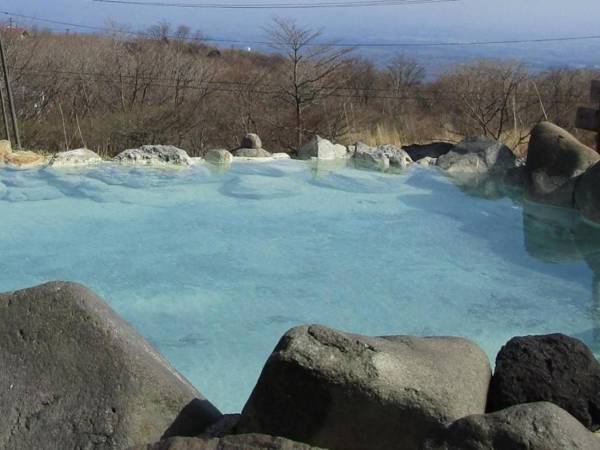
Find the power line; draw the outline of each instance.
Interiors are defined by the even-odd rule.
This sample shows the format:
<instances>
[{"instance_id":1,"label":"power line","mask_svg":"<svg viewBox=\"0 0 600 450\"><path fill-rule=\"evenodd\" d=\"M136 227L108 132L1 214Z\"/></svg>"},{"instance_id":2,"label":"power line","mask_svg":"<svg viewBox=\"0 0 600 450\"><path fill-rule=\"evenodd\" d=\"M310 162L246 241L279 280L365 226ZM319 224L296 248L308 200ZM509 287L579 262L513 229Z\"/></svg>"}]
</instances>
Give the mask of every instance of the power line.
<instances>
[{"instance_id":1,"label":"power line","mask_svg":"<svg viewBox=\"0 0 600 450\"><path fill-rule=\"evenodd\" d=\"M350 48L399 48L422 47L470 46L503 45L531 43L546 43L591 40L600 40L600 35L582 35L576 36L552 37L529 39L491 40L487 41L421 42L359 43L340 43L326 44L333 47ZM67 26L75 28L106 32L107 33L120 33L137 37L141 36L154 37L150 33L144 32L137 32L61 21L13 13L6 11L0 11L2 15L39 22ZM263 45L270 45L269 41L248 40L204 37L186 37L187 41ZM322 46L322 43L313 43L306 46ZM169 35L165 37L176 38L180 38L174 35Z\"/></svg>"},{"instance_id":2,"label":"power line","mask_svg":"<svg viewBox=\"0 0 600 450\"><path fill-rule=\"evenodd\" d=\"M345 2L292 3L231 3L227 4L219 3L171 3L159 1L127 0L91 0L100 3L106 3L126 5L161 7L191 8L208 9L300 9L333 8L357 8L419 4L456 2L461 0L369 0Z\"/></svg>"},{"instance_id":3,"label":"power line","mask_svg":"<svg viewBox=\"0 0 600 450\"><path fill-rule=\"evenodd\" d=\"M92 72L73 70L48 70L44 72L61 75L73 75L97 77L104 77L109 78L117 76L121 79L124 78L128 79L154 81L161 81L177 83L201 82L210 85L220 85L241 87L264 87L278 89L284 89L280 85L265 83L263 82L255 83L243 81L221 80L200 80L196 78L175 78L155 77L144 75L119 74L102 72ZM385 88L373 88L334 86L323 86L322 89L349 91L367 91L393 93L393 89ZM42 73L32 71L20 70L18 74L25 73L31 74ZM418 87L413 85L412 89L416 91ZM183 87L179 83L177 87Z\"/></svg>"},{"instance_id":4,"label":"power line","mask_svg":"<svg viewBox=\"0 0 600 450\"><path fill-rule=\"evenodd\" d=\"M233 82L228 82L232 87L215 86L209 87L210 83L220 83L207 80L189 79L180 84L159 83L158 81L170 79L155 77L147 77L140 77L147 81L147 85L159 87L178 89L189 89L216 92L221 92L239 94L252 94L274 96L279 96L283 94L281 86L264 84L259 86L271 89L241 89L248 84ZM106 74L99 72L86 72L51 70L38 71L28 70L20 70L16 73L47 77L50 75L61 75L67 78L81 78L82 76L93 77L95 81L107 83L113 83L136 84L135 76L131 75L126 75ZM364 99L365 95L341 93L335 91L342 90L371 91L370 89L325 87L331 91L324 95L324 97L347 98L357 98ZM368 99L395 100L420 100L425 98L425 94L404 95L369 95ZM458 95L433 93L436 99L456 99ZM193 81L202 84L188 84ZM385 92L393 92L386 89ZM171 78L170 81L176 81Z\"/></svg>"},{"instance_id":5,"label":"power line","mask_svg":"<svg viewBox=\"0 0 600 450\"><path fill-rule=\"evenodd\" d=\"M135 80L135 75L108 74L100 72L87 72L52 70L37 71L29 70L20 70L15 73L44 77L51 75L60 75L72 79L79 79L83 76L94 78L94 81L105 83L115 83L131 85L137 84L140 79L147 81L146 85L151 86L184 90L188 89L206 91L206 93L218 92L238 94L252 94L276 97L284 95L282 86L270 84L261 84L256 86L271 89L257 89L253 87L249 89L241 89L253 85L243 82L222 82L207 80L192 79L180 80L179 84L160 83L156 81L169 81L174 82L178 80L166 78L143 76ZM435 91L415 91L410 94L395 95L391 89L336 87L331 86L323 88L330 91L323 95L323 97L354 99L385 100L459 100L463 98L460 94L447 92L443 93ZM374 91L386 92L392 95L367 95L343 93L337 92L346 90L367 92ZM571 104L566 101L556 101L555 104ZM232 87L224 87L218 83L226 83ZM189 84L194 81L201 84ZM218 85L208 87L213 83Z\"/></svg>"}]
</instances>

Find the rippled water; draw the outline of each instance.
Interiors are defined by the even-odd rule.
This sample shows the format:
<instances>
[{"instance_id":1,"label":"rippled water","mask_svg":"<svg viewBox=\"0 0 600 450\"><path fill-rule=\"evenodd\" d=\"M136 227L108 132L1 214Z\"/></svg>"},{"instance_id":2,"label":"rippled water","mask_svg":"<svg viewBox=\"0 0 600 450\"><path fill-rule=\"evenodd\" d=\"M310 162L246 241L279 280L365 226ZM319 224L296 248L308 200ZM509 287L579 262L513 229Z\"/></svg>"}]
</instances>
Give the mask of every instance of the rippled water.
<instances>
[{"instance_id":1,"label":"rippled water","mask_svg":"<svg viewBox=\"0 0 600 450\"><path fill-rule=\"evenodd\" d=\"M105 165L81 171L14 171L0 168L0 292L60 279L82 282L100 294L162 352L189 380L224 412L240 411L266 359L282 333L298 324L319 323L363 334L463 335L476 340L492 357L510 336L561 331L576 336L598 351L600 340L596 273L600 273L600 233L568 211L522 203L517 196L499 196L495 185L461 188L434 170L413 168L400 175L388 175L345 168L317 168L295 160L270 163L236 163L230 171L219 173L201 165L185 170L156 170Z\"/></svg>"}]
</instances>

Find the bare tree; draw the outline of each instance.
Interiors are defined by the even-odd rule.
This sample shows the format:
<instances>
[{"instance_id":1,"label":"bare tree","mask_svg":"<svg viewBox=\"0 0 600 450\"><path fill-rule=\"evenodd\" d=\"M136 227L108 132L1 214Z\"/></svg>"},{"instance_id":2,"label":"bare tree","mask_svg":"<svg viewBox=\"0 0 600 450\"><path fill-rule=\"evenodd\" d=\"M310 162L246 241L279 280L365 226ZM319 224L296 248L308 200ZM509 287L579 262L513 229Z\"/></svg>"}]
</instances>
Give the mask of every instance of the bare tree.
<instances>
[{"instance_id":1,"label":"bare tree","mask_svg":"<svg viewBox=\"0 0 600 450\"><path fill-rule=\"evenodd\" d=\"M390 87L397 96L401 96L405 92L407 88L411 88L420 84L425 80L425 68L417 61L400 54L396 54L387 67L387 76Z\"/></svg>"},{"instance_id":2,"label":"bare tree","mask_svg":"<svg viewBox=\"0 0 600 450\"><path fill-rule=\"evenodd\" d=\"M529 80L531 76L520 63L510 62L484 61L477 61L470 64L460 66L440 81L442 88L442 95L457 97L450 100L456 110L454 117L460 133L466 135L478 131L485 136L489 136L497 140L502 140L507 133L512 133L515 146L527 139L529 132L529 126L525 122L534 105L539 106L538 100L531 94Z\"/></svg>"},{"instance_id":3,"label":"bare tree","mask_svg":"<svg viewBox=\"0 0 600 450\"><path fill-rule=\"evenodd\" d=\"M321 31L299 27L294 20L277 18L273 20L273 25L267 30L272 47L282 55L285 59L282 69L284 73L284 79L278 96L281 100L294 107L296 135L296 148L301 147L304 135L303 120L305 110L333 94L343 84L337 76L347 62L345 57L353 49L337 47L334 43L320 43L319 39L322 35Z\"/></svg>"}]
</instances>

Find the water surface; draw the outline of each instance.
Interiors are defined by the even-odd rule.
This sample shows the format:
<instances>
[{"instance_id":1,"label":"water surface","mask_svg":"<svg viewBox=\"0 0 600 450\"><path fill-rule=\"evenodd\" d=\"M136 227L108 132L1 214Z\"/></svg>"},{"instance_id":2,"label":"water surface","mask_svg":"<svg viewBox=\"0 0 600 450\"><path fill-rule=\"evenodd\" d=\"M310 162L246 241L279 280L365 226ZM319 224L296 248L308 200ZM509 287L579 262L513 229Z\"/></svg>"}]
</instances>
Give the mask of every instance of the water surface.
<instances>
[{"instance_id":1,"label":"water surface","mask_svg":"<svg viewBox=\"0 0 600 450\"><path fill-rule=\"evenodd\" d=\"M524 203L516 197L500 196L490 185L465 190L436 171L414 168L401 174L389 175L346 168L320 169L295 160L270 163L235 163L230 171L220 173L202 165L183 170L157 170L104 165L84 170L0 170L0 291L19 289L52 280L73 280L91 287L146 337L204 394L224 412L240 411L280 334L297 324L318 323L363 334L459 335L473 338L492 358L506 340L515 335L561 332L576 336L598 351L600 340L595 271L600 271L600 233L568 211Z\"/></svg>"}]
</instances>

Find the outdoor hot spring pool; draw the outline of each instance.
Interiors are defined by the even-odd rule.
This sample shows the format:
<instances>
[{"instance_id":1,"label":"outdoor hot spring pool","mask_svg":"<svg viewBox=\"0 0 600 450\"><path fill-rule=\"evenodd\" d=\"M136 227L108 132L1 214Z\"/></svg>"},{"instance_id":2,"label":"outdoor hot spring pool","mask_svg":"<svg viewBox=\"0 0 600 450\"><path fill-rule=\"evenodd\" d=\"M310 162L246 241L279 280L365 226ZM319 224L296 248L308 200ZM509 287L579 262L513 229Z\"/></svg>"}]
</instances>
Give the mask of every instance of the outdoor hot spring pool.
<instances>
[{"instance_id":1,"label":"outdoor hot spring pool","mask_svg":"<svg viewBox=\"0 0 600 450\"><path fill-rule=\"evenodd\" d=\"M264 163L235 163L229 171L215 171L202 164L181 171L103 165L81 170L0 170L0 291L15 290L53 280L72 280L85 284L107 300L113 308L154 344L201 392L225 413L241 410L269 354L284 331L299 324L316 323L363 334L461 335L477 341L493 359L499 347L514 335L561 332L583 339L596 353L600 348L600 304L594 268L600 274L600 232L568 211L525 203L516 194L511 197L492 195L489 184L483 190L461 188L436 170L415 168L394 176L342 167L326 169L295 160Z\"/></svg>"}]
</instances>

